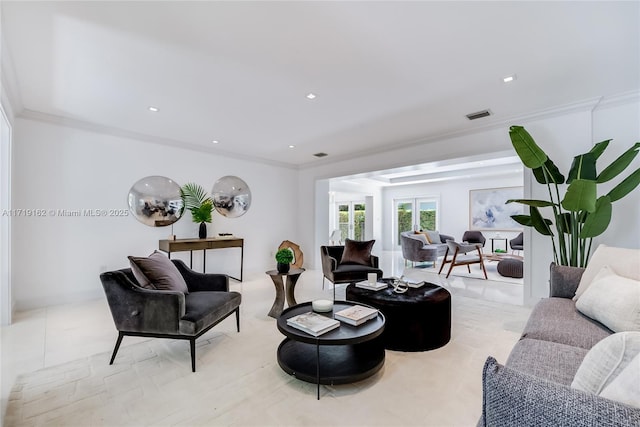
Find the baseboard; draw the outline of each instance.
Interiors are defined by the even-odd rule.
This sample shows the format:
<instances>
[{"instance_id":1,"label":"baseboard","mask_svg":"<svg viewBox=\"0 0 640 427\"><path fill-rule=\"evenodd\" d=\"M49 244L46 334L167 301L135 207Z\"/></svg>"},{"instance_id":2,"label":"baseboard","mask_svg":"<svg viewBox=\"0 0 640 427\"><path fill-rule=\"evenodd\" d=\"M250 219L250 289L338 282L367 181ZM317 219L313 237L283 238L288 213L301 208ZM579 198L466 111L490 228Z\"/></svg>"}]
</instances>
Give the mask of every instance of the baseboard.
<instances>
[{"instance_id":1,"label":"baseboard","mask_svg":"<svg viewBox=\"0 0 640 427\"><path fill-rule=\"evenodd\" d=\"M42 308L50 306L82 302L92 300L99 298L104 298L104 294L101 289L91 290L91 291L71 293L34 298L20 299L14 302L14 307L13 312L30 310Z\"/></svg>"}]
</instances>

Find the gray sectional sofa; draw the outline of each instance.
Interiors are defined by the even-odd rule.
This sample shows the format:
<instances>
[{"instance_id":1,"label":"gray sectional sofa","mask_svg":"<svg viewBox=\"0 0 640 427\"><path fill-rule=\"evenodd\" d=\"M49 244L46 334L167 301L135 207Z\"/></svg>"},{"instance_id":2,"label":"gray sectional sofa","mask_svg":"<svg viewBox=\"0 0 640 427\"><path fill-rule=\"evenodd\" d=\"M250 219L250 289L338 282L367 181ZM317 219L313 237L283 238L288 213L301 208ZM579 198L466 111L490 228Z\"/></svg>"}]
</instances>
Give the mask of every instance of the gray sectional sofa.
<instances>
[{"instance_id":1,"label":"gray sectional sofa","mask_svg":"<svg viewBox=\"0 0 640 427\"><path fill-rule=\"evenodd\" d=\"M597 342L614 333L603 325L581 314L572 299L585 269L552 265L550 280L550 297L543 299L535 306L519 341L512 350L504 367L491 357L487 359L483 371L483 408L479 426L640 426L640 409L569 387L585 355Z\"/></svg>"},{"instance_id":2,"label":"gray sectional sofa","mask_svg":"<svg viewBox=\"0 0 640 427\"><path fill-rule=\"evenodd\" d=\"M447 249L446 240L455 240L452 236L441 234L437 232L429 232L440 241L436 243L429 243L424 235L415 233L414 231L401 232L401 245L404 261L419 262L433 262L434 268L439 256L444 256Z\"/></svg>"}]
</instances>

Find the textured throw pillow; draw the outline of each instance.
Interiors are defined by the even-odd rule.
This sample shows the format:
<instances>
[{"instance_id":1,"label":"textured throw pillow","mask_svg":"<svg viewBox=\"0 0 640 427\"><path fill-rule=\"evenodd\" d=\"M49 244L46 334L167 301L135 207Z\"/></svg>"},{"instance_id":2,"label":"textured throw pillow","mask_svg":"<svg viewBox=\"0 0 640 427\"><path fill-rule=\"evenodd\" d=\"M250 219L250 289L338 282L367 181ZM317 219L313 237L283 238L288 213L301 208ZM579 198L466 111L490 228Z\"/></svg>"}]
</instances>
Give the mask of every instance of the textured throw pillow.
<instances>
[{"instance_id":1,"label":"textured throw pillow","mask_svg":"<svg viewBox=\"0 0 640 427\"><path fill-rule=\"evenodd\" d=\"M640 409L640 354L638 354L621 373L608 384L603 390L600 396L612 400L618 401Z\"/></svg>"},{"instance_id":2,"label":"textured throw pillow","mask_svg":"<svg viewBox=\"0 0 640 427\"><path fill-rule=\"evenodd\" d=\"M433 243L430 239L430 238L427 232L419 231L414 231L415 235L419 237L424 237L425 241L425 244L429 244Z\"/></svg>"},{"instance_id":3,"label":"textured throw pillow","mask_svg":"<svg viewBox=\"0 0 640 427\"><path fill-rule=\"evenodd\" d=\"M436 244L440 244L442 243L440 235L438 231L433 231L428 230L424 231L426 232L428 236L428 241L429 239L430 243Z\"/></svg>"},{"instance_id":4,"label":"textured throw pillow","mask_svg":"<svg viewBox=\"0 0 640 427\"><path fill-rule=\"evenodd\" d=\"M582 276L573 300L576 301L592 283L593 279L605 265L610 266L618 275L640 281L640 249L634 249L611 247L601 244L592 255L586 268Z\"/></svg>"},{"instance_id":5,"label":"textured throw pillow","mask_svg":"<svg viewBox=\"0 0 640 427\"><path fill-rule=\"evenodd\" d=\"M364 241L357 241L349 239L345 239L345 246L342 258L339 264L358 264L370 266L371 264L371 250L376 240Z\"/></svg>"},{"instance_id":6,"label":"textured throw pillow","mask_svg":"<svg viewBox=\"0 0 640 427\"><path fill-rule=\"evenodd\" d=\"M584 358L574 377L571 387L587 392L599 395L619 376L640 353L640 332L623 332L609 335L591 348ZM615 394L615 390L611 389L608 393ZM638 383L636 380L636 389Z\"/></svg>"},{"instance_id":7,"label":"textured throw pillow","mask_svg":"<svg viewBox=\"0 0 640 427\"><path fill-rule=\"evenodd\" d=\"M415 234L411 237L414 238L415 240L419 240L423 245L426 245L430 243L428 240L428 239L427 235L419 232L415 232Z\"/></svg>"},{"instance_id":8,"label":"textured throw pillow","mask_svg":"<svg viewBox=\"0 0 640 427\"><path fill-rule=\"evenodd\" d=\"M595 277L589 286L576 302L576 308L583 314L603 324L615 332L630 331L640 331L640 281L631 279L617 275L610 267L604 266Z\"/></svg>"},{"instance_id":9,"label":"textured throw pillow","mask_svg":"<svg viewBox=\"0 0 640 427\"><path fill-rule=\"evenodd\" d=\"M165 290L178 291L187 294L188 290L186 283L177 268L162 252L156 251L147 258L129 256L130 263L135 265L139 271L157 290ZM135 269L131 268L135 275Z\"/></svg>"}]
</instances>

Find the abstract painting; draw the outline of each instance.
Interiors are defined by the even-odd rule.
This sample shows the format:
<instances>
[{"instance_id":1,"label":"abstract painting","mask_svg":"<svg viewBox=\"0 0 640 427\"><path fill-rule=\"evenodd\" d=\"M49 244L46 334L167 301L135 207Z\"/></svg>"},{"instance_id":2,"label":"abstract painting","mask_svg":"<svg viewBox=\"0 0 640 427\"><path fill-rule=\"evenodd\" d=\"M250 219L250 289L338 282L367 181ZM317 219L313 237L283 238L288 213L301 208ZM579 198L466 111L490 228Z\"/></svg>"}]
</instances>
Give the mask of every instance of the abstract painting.
<instances>
[{"instance_id":1,"label":"abstract painting","mask_svg":"<svg viewBox=\"0 0 640 427\"><path fill-rule=\"evenodd\" d=\"M507 187L501 188L469 190L470 224L470 230L521 230L523 227L512 219L511 215L523 214L524 210L522 205L518 203L505 204L508 199L523 199L523 187Z\"/></svg>"}]
</instances>

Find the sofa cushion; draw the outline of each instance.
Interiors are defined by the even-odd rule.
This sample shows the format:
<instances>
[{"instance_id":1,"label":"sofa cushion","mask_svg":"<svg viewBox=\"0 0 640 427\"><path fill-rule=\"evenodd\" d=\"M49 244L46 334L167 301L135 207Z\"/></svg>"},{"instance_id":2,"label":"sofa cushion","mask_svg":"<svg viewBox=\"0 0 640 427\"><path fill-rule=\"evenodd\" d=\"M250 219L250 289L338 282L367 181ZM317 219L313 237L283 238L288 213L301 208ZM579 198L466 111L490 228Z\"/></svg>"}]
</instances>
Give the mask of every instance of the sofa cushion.
<instances>
[{"instance_id":1,"label":"sofa cushion","mask_svg":"<svg viewBox=\"0 0 640 427\"><path fill-rule=\"evenodd\" d=\"M640 253L640 249L632 249L611 247L601 244L593 254L581 278L580 283L573 299L577 300L590 285L595 277L605 265L610 266L618 275L635 280L640 280Z\"/></svg>"},{"instance_id":2,"label":"sofa cushion","mask_svg":"<svg viewBox=\"0 0 640 427\"><path fill-rule=\"evenodd\" d=\"M571 385L575 375L588 351L583 348L568 345L554 342L526 338L519 341L513 348L505 365L513 369L541 378L553 381L560 384Z\"/></svg>"},{"instance_id":3,"label":"sofa cushion","mask_svg":"<svg viewBox=\"0 0 640 427\"><path fill-rule=\"evenodd\" d=\"M640 331L640 281L635 280L617 275L609 266L604 266L594 278L589 286L576 302L576 308L585 315L603 324L615 332L630 331Z\"/></svg>"},{"instance_id":4,"label":"sofa cushion","mask_svg":"<svg viewBox=\"0 0 640 427\"><path fill-rule=\"evenodd\" d=\"M522 337L560 343L583 348L588 350L601 340L614 333L601 324L585 316L576 310L574 301L570 299L553 297L542 299L536 304L524 329Z\"/></svg>"},{"instance_id":5,"label":"sofa cushion","mask_svg":"<svg viewBox=\"0 0 640 427\"><path fill-rule=\"evenodd\" d=\"M640 354L640 332L620 332L612 335L604 339L595 345L585 356L571 384L572 387L580 390L596 394L600 394L631 362L634 358Z\"/></svg>"},{"instance_id":6,"label":"sofa cushion","mask_svg":"<svg viewBox=\"0 0 640 427\"><path fill-rule=\"evenodd\" d=\"M175 265L161 252L155 251L148 257L137 257L129 256L130 263L136 266L135 270L132 266L132 271L136 276L136 268L141 274L158 290L165 290L178 291L187 294L188 288L184 279Z\"/></svg>"},{"instance_id":7,"label":"sofa cushion","mask_svg":"<svg viewBox=\"0 0 640 427\"><path fill-rule=\"evenodd\" d=\"M521 427L558 426L607 426L628 427L640 425L640 410L635 408L560 384L530 375L509 367L502 366L490 356L485 363L482 376L483 388L482 417L478 425L484 426L501 427L517 426Z\"/></svg>"},{"instance_id":8,"label":"sofa cushion","mask_svg":"<svg viewBox=\"0 0 640 427\"><path fill-rule=\"evenodd\" d=\"M193 292L185 296L185 314L181 319L179 325L180 333L188 335L196 335L202 331L205 327L215 324L238 307L241 302L241 295L237 292L199 291L201 292Z\"/></svg>"},{"instance_id":9,"label":"sofa cushion","mask_svg":"<svg viewBox=\"0 0 640 427\"><path fill-rule=\"evenodd\" d=\"M443 243L440 236L439 231L424 230L425 234L426 233L431 244L439 244Z\"/></svg>"},{"instance_id":10,"label":"sofa cushion","mask_svg":"<svg viewBox=\"0 0 640 427\"><path fill-rule=\"evenodd\" d=\"M432 243L429 239L428 233L417 231L412 235L407 236L418 240L419 240L425 245Z\"/></svg>"},{"instance_id":11,"label":"sofa cushion","mask_svg":"<svg viewBox=\"0 0 640 427\"><path fill-rule=\"evenodd\" d=\"M364 241L359 241L348 239L346 239L344 249L340 263L341 264L357 264L371 266L371 250L376 240Z\"/></svg>"},{"instance_id":12,"label":"sofa cushion","mask_svg":"<svg viewBox=\"0 0 640 427\"><path fill-rule=\"evenodd\" d=\"M638 354L623 371L606 386L600 394L601 397L621 402L640 409L640 388L639 384L640 376L640 354Z\"/></svg>"},{"instance_id":13,"label":"sofa cushion","mask_svg":"<svg viewBox=\"0 0 640 427\"><path fill-rule=\"evenodd\" d=\"M367 273L376 273L379 279L383 274L382 270L368 266L356 264L340 264L333 272L335 283L339 283L354 282L367 279Z\"/></svg>"}]
</instances>

